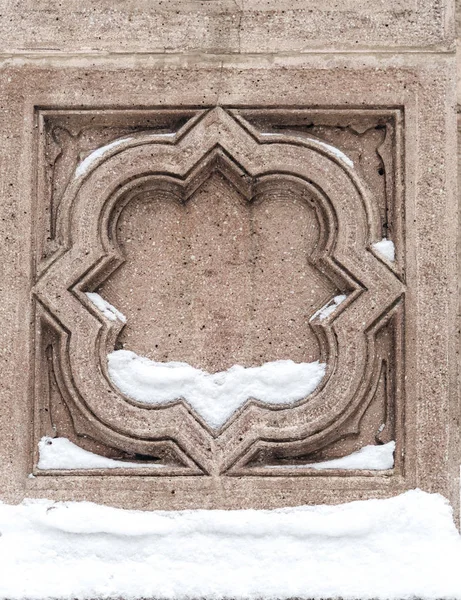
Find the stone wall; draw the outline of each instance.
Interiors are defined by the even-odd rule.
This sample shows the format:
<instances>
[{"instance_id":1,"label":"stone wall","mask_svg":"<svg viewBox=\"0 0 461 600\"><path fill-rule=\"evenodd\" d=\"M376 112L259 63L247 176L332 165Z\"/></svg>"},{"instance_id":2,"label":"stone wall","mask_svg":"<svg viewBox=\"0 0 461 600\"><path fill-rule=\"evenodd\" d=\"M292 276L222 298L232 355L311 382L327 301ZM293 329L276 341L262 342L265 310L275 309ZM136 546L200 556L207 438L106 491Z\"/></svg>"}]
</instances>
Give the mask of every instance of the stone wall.
<instances>
[{"instance_id":1,"label":"stone wall","mask_svg":"<svg viewBox=\"0 0 461 600\"><path fill-rule=\"evenodd\" d=\"M269 507L389 496L414 487L444 494L458 507L458 288L456 166L456 76L454 8L449 0L326 1L222 0L203 2L80 2L73 12L53 2L4 2L0 29L1 233L3 274L1 280L0 499L14 503L25 497L83 499L136 508ZM367 449L391 448L396 443L391 463L318 466Z\"/></svg>"}]
</instances>

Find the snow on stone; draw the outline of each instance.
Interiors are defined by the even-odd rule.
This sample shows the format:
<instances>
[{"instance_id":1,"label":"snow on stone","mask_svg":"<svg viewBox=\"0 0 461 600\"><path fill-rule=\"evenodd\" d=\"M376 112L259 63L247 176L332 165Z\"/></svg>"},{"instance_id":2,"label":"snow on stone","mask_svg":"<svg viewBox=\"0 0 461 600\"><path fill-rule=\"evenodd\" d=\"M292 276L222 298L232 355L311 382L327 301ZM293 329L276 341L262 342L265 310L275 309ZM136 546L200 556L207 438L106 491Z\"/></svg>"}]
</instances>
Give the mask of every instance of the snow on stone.
<instances>
[{"instance_id":1,"label":"snow on stone","mask_svg":"<svg viewBox=\"0 0 461 600\"><path fill-rule=\"evenodd\" d=\"M372 245L375 251L388 260L388 261L393 262L395 261L395 246L393 241L386 238L384 238L378 242L377 242Z\"/></svg>"},{"instance_id":2,"label":"snow on stone","mask_svg":"<svg viewBox=\"0 0 461 600\"><path fill-rule=\"evenodd\" d=\"M329 315L333 313L340 304L346 300L347 295L337 295L326 304L320 309L310 318L310 322L311 322L318 317L320 321L326 319Z\"/></svg>"},{"instance_id":3,"label":"snow on stone","mask_svg":"<svg viewBox=\"0 0 461 600\"><path fill-rule=\"evenodd\" d=\"M314 141L318 145L328 150L334 154L338 158L348 166L354 169L354 163L346 154L336 147L320 140L311 138L310 141ZM280 137L279 133L266 132L259 135L265 137Z\"/></svg>"},{"instance_id":4,"label":"snow on stone","mask_svg":"<svg viewBox=\"0 0 461 600\"><path fill-rule=\"evenodd\" d=\"M75 179L87 173L90 168L102 157L106 155L115 148L135 139L134 137L126 137L118 139L98 148L92 152L78 164L74 175ZM151 134L150 139L154 142L156 138L174 139L176 135L175 131L166 133L155 133Z\"/></svg>"},{"instance_id":5,"label":"snow on stone","mask_svg":"<svg viewBox=\"0 0 461 600\"><path fill-rule=\"evenodd\" d=\"M168 132L164 133L156 133L152 134L152 138L157 138L174 139L176 136L176 132Z\"/></svg>"},{"instance_id":6,"label":"snow on stone","mask_svg":"<svg viewBox=\"0 0 461 600\"><path fill-rule=\"evenodd\" d=\"M186 363L176 362L161 363L152 361L127 350L118 350L108 354L108 370L110 378L119 390L131 399L148 404L163 404L183 397L199 415L213 428L219 428L229 419L232 414L250 398L256 399L267 404L290 404L304 398L314 391L324 377L326 365L317 361L309 363L296 363L290 360L283 360L265 363L260 366L246 368L237 364L226 371L211 374L193 367Z\"/></svg>"},{"instance_id":7,"label":"snow on stone","mask_svg":"<svg viewBox=\"0 0 461 600\"><path fill-rule=\"evenodd\" d=\"M132 137L118 139L91 152L85 159L80 162L75 171L75 179L85 174L94 163L99 159L110 152L113 149L123 144L132 140Z\"/></svg>"},{"instance_id":8,"label":"snow on stone","mask_svg":"<svg viewBox=\"0 0 461 600\"><path fill-rule=\"evenodd\" d=\"M86 292L86 295L89 299L104 315L104 316L113 321L117 320L117 319L126 324L126 317L112 305L104 299L98 294L94 292Z\"/></svg>"},{"instance_id":9,"label":"snow on stone","mask_svg":"<svg viewBox=\"0 0 461 600\"><path fill-rule=\"evenodd\" d=\"M340 458L315 463L311 463L291 465L281 465L277 468L317 469L318 470L337 469L354 470L352 469L382 470L392 469L394 466L394 460L395 442L392 441L382 445L368 445L355 452ZM272 465L267 468L274 468Z\"/></svg>"},{"instance_id":10,"label":"snow on stone","mask_svg":"<svg viewBox=\"0 0 461 600\"><path fill-rule=\"evenodd\" d=\"M98 455L81 448L66 438L57 438L43 437L39 443L39 455L38 468L42 470L59 469L67 470L70 469L100 469L135 468L162 468L163 465L155 463L146 463L126 462L121 460L117 460Z\"/></svg>"},{"instance_id":11,"label":"snow on stone","mask_svg":"<svg viewBox=\"0 0 461 600\"><path fill-rule=\"evenodd\" d=\"M191 598L268 600L333 598L379 600L461 598L461 541L452 520L451 508L443 497L414 490L390 499L361 501L335 506L307 506L275 510L150 512L128 511L86 502L55 503L45 500L30 500L16 506L0 504L0 597L9 600L123 598L127 600L154 598L161 600L185 600Z\"/></svg>"},{"instance_id":12,"label":"snow on stone","mask_svg":"<svg viewBox=\"0 0 461 600\"><path fill-rule=\"evenodd\" d=\"M350 167L354 169L354 164L352 160L344 153L340 150L334 146L319 140L315 140L317 144L330 151L331 152L338 158Z\"/></svg>"}]
</instances>

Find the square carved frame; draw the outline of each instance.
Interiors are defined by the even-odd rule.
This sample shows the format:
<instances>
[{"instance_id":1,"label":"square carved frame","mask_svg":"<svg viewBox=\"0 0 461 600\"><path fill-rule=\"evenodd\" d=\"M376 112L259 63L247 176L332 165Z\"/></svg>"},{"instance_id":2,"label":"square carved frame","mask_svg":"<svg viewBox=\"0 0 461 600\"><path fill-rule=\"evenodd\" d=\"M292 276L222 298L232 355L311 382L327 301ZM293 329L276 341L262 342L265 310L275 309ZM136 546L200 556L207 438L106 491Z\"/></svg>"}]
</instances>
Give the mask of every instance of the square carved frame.
<instances>
[{"instance_id":1,"label":"square carved frame","mask_svg":"<svg viewBox=\"0 0 461 600\"><path fill-rule=\"evenodd\" d=\"M89 499L132 508L241 507L270 507L308 503L339 502L372 497L386 497L414 487L444 494L457 506L457 364L456 339L457 287L456 255L457 221L455 174L456 123L451 58L437 57L429 66L416 58L382 59L378 64L372 57L326 58L317 56L276 65L261 59L230 60L220 64L210 61L140 59L128 69L104 60L82 65L60 60L45 67L32 63L4 67L1 73L3 157L1 174L3 189L2 216L4 271L1 308L3 319L3 380L0 420L0 479L3 501L18 501L24 497L47 497L57 499ZM186 472L157 477L146 472L73 474L35 472L37 438L44 432L38 428L37 393L36 302L44 291L37 288L38 232L43 232L43 205L38 184L41 152L41 122L45 115L62 115L82 112L100 114L169 110L206 112L221 134L237 120L227 121L230 109L241 116L252 110L272 112L281 108L290 111L308 111L326 114L386 115L399 123L401 168L400 201L395 204L401 241L398 245L400 278L389 279L386 295L405 293L404 332L397 364L403 382L398 410L396 469L373 474L333 472L319 476L254 472L250 476L245 469L224 475L211 469L205 474ZM220 156L212 164L225 171L228 167ZM45 292L54 284L47 281Z\"/></svg>"},{"instance_id":2,"label":"square carved frame","mask_svg":"<svg viewBox=\"0 0 461 600\"><path fill-rule=\"evenodd\" d=\"M396 475L403 470L404 342L405 280L402 197L403 117L402 109L345 109L242 108L224 107L130 110L37 110L39 149L36 197L38 210L34 296L36 300L35 448L63 437L108 458L138 459L123 475L331 476L333 471L306 470L308 463L346 455L363 446L398 442L394 469L380 475ZM208 403L192 406L186 398L156 408L133 404L138 398L120 390L110 376L113 361L126 360L128 355L113 353L114 349L137 351L160 362L185 361L216 373L237 363L251 366L287 358L301 362L316 359L328 366L320 388L290 408L270 408L264 402L248 401L230 413L219 412L210 390ZM95 291L128 315L121 320L94 310L90 298ZM384 236L393 240L398 250L390 261L373 246ZM342 299L341 308L325 317L321 309L332 297ZM70 474L65 468L44 469L37 460L33 475ZM99 475L110 476L114 470L94 469ZM106 170L108 186L97 182ZM362 467L361 475L377 475Z\"/></svg>"}]
</instances>

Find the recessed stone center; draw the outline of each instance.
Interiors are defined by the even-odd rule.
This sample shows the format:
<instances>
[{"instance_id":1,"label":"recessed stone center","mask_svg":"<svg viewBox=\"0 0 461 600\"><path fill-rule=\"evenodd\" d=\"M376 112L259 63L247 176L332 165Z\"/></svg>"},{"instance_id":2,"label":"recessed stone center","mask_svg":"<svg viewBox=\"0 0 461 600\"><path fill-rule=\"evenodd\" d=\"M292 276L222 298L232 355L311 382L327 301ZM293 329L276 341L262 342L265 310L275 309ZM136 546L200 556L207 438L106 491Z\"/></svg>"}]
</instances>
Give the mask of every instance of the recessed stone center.
<instances>
[{"instance_id":1,"label":"recessed stone center","mask_svg":"<svg viewBox=\"0 0 461 600\"><path fill-rule=\"evenodd\" d=\"M235 364L253 366L280 359L290 359L296 362L310 362L320 358L318 342L308 319L339 290L310 260L319 240L320 228L317 214L306 192L298 193L290 185L264 186L250 202L219 171L214 171L184 203L170 191L142 192L123 209L117 224L117 239L126 261L97 291L127 317L127 324L117 340L125 348L159 362L181 361L210 372L225 370Z\"/></svg>"}]
</instances>

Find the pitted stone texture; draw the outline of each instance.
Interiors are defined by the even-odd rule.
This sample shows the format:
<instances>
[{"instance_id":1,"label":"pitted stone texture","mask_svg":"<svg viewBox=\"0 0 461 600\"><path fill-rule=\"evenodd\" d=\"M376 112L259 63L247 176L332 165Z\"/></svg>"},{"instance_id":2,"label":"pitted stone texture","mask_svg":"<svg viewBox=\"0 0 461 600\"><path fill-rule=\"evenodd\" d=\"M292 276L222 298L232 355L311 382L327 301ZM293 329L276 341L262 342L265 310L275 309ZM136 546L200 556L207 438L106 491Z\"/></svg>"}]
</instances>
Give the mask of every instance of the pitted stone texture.
<instances>
[{"instance_id":1,"label":"pitted stone texture","mask_svg":"<svg viewBox=\"0 0 461 600\"><path fill-rule=\"evenodd\" d=\"M176 60L103 61L94 66L59 60L57 66L11 65L2 70L2 131L6 151L1 158L3 190L2 216L9 225L2 238L6 287L3 293L3 370L0 473L3 499L17 500L26 495L93 500L143 508L270 506L388 496L416 486L455 498L456 353L453 333L456 315L456 209L454 181L447 175L454 166L453 59L436 57L429 63L417 57L393 59L311 57L273 67L272 63L240 58L234 62ZM120 262L114 243L116 237L111 207L121 206L119 244L126 256L131 252L134 222L154 230L155 216L145 210L152 185L165 192L163 176L173 177L180 199L211 204L209 226L214 237L218 224L213 201L234 207L252 198L266 171L280 183L285 175L304 177L334 206L334 219L325 214L318 229L306 231L298 220L307 253L312 260L311 243L321 231L335 241L327 250L329 289L349 295L338 314L324 325L326 340L333 331L339 347L319 346L331 369L325 388L295 408L270 411L256 404L245 407L228 427L214 435L181 404L151 412L130 403L109 386L101 359L121 334L96 314L81 294L97 290L114 302L122 281L110 280ZM168 466L164 475L88 473L30 473L34 467L37 439L54 428L97 452L160 458ZM395 470L384 473L357 472L301 475L284 467L304 461L338 455L368 441L385 414L397 443ZM74 170L92 151L117 139L124 140L89 170L80 187ZM393 266L375 254L371 246L385 234L396 241L397 261ZM118 343L146 343L143 315L135 331L128 324ZM251 245L239 245L235 268L244 270ZM170 270L183 250L160 254ZM196 295L206 271L217 267L199 263L199 283L190 286ZM218 368L226 352L199 358ZM331 110L331 100L346 91L348 99ZM366 410L376 393L382 408ZM203 252L203 243L193 231L189 237ZM169 132L178 136L167 144L161 136ZM378 327L382 314L390 317L384 329ZM159 222L170 223L168 213L159 212ZM123 308L143 313L137 302ZM236 222L243 228L245 203ZM336 375L338 384L320 396ZM271 235L268 252L279 251ZM152 285L143 272L140 287ZM392 404L382 405L390 388ZM185 211L185 227L195 221ZM46 119L58 129L46 132ZM56 179L46 175L57 164ZM20 363L26 376L17 377Z\"/></svg>"},{"instance_id":2,"label":"pitted stone texture","mask_svg":"<svg viewBox=\"0 0 461 600\"><path fill-rule=\"evenodd\" d=\"M68 6L49 0L37 0L26 2L11 0L3 3L0 24L0 51L6 53L63 52L166 53L170 52L243 53L257 53L327 51L385 50L414 48L446 50L454 46L454 2L450 0L321 0L216 0L203 2L198 0L135 0L115 3L110 0L82 0L70 10Z\"/></svg>"},{"instance_id":3,"label":"pitted stone texture","mask_svg":"<svg viewBox=\"0 0 461 600\"><path fill-rule=\"evenodd\" d=\"M116 234L127 261L98 288L98 292L126 315L128 324L119 336L119 345L158 361L182 361L210 372L225 370L236 364L255 366L264 362L289 358L297 362L310 362L321 358L319 344L309 322L315 312L341 291L311 263L310 259L319 237L319 223L313 206L288 185L260 194L259 200L248 201L218 172L214 172L183 205L177 198L145 195L127 205L118 223Z\"/></svg>"}]
</instances>

